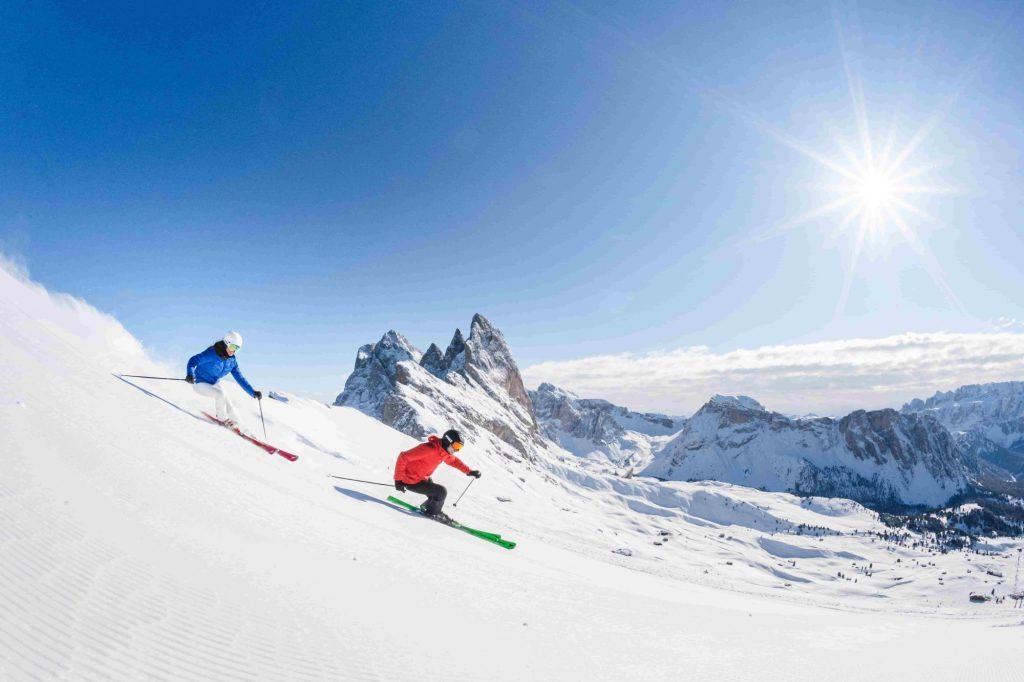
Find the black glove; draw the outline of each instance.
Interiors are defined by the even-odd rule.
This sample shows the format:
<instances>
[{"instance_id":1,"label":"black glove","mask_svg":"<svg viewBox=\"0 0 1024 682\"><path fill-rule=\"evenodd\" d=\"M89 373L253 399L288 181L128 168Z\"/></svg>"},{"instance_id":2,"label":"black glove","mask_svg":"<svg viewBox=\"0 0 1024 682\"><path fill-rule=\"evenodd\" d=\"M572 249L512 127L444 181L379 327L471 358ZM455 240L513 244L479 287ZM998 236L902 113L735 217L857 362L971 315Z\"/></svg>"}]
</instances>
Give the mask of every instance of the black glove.
<instances>
[{"instance_id":1,"label":"black glove","mask_svg":"<svg viewBox=\"0 0 1024 682\"><path fill-rule=\"evenodd\" d=\"M403 481L396 480L395 483L395 489L401 492L406 492L406 485Z\"/></svg>"},{"instance_id":2,"label":"black glove","mask_svg":"<svg viewBox=\"0 0 1024 682\"><path fill-rule=\"evenodd\" d=\"M254 391L254 398L258 400L262 400L262 392L258 391Z\"/></svg>"},{"instance_id":3,"label":"black glove","mask_svg":"<svg viewBox=\"0 0 1024 682\"><path fill-rule=\"evenodd\" d=\"M481 477L481 472L478 470L473 470L467 473L467 475L472 477L479 478Z\"/></svg>"},{"instance_id":4,"label":"black glove","mask_svg":"<svg viewBox=\"0 0 1024 682\"><path fill-rule=\"evenodd\" d=\"M190 375L188 375L185 379L187 383L191 384L195 384L195 380L194 376Z\"/></svg>"}]
</instances>

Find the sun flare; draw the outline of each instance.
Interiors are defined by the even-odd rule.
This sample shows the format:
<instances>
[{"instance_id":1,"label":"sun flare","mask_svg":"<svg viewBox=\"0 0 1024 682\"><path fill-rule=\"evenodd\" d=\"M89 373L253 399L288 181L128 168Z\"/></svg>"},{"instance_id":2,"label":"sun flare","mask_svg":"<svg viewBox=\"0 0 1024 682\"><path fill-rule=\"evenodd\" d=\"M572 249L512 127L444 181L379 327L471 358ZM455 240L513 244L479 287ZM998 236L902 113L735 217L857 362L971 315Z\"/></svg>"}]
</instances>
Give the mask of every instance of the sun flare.
<instances>
[{"instance_id":1,"label":"sun flare","mask_svg":"<svg viewBox=\"0 0 1024 682\"><path fill-rule=\"evenodd\" d=\"M956 307L962 307L957 297L947 284L941 268L930 251L922 232L929 223L939 224L940 220L927 212L920 201L922 196L953 193L953 189L930 181L930 174L938 167L914 158L924 134L919 133L895 153L891 153L892 134L880 154L865 126L860 130L862 146L859 154L851 152L849 147L843 147L844 156L831 158L819 153L809 155L837 182L815 186L829 198L795 220L790 225L809 223L826 226L835 237L844 237L850 246L845 266L845 280L836 313L840 314L845 307L856 272L863 258L884 258L901 246L909 247L916 259L929 273L936 284Z\"/></svg>"},{"instance_id":2,"label":"sun flare","mask_svg":"<svg viewBox=\"0 0 1024 682\"><path fill-rule=\"evenodd\" d=\"M859 193L861 201L868 207L872 209L877 209L882 208L888 205L892 194L894 190L894 186L890 179L886 174L880 173L871 173L861 178L859 184Z\"/></svg>"},{"instance_id":3,"label":"sun flare","mask_svg":"<svg viewBox=\"0 0 1024 682\"><path fill-rule=\"evenodd\" d=\"M935 166L920 164L907 168L907 162L912 160L914 148L912 142L891 160L888 147L878 155L869 139L864 138L862 154L856 155L847 150L843 160L821 156L815 159L837 180L832 184L817 185L816 189L826 194L829 199L799 218L796 223L825 221L836 234L851 236L854 246L854 259L863 253L880 256L887 247L897 243L907 244L921 256L926 250L918 232L926 222L939 222L920 205L919 195L944 193L947 189L928 182L928 174Z\"/></svg>"},{"instance_id":4,"label":"sun flare","mask_svg":"<svg viewBox=\"0 0 1024 682\"><path fill-rule=\"evenodd\" d=\"M908 247L915 261L928 272L935 284L955 307L962 310L963 306L946 281L945 274L928 246L925 231L943 222L925 208L925 197L960 193L959 189L935 181L936 172L945 164L921 158L923 145L935 122L929 122L898 144L900 134L892 124L883 143L873 139L867 121L866 111L860 103L855 109L865 114L857 117L857 130L846 139L857 139L859 144L852 145L837 139L836 151L830 154L815 148L791 136L763 127L773 137L818 165L817 181L804 186L818 196L808 209L774 228L766 236L778 235L802 226L813 227L827 237L847 245L843 262L844 282L835 315L843 313L854 281L865 260L887 259L900 252L901 247Z\"/></svg>"}]
</instances>

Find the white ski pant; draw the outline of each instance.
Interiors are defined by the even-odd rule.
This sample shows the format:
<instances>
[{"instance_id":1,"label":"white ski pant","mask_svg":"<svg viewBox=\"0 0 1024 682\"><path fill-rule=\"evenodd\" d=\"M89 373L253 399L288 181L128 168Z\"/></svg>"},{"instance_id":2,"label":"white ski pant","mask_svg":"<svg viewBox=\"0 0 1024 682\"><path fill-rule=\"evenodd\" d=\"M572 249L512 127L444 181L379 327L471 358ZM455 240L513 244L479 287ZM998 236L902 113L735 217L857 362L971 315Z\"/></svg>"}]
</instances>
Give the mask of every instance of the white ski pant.
<instances>
[{"instance_id":1,"label":"white ski pant","mask_svg":"<svg viewBox=\"0 0 1024 682\"><path fill-rule=\"evenodd\" d=\"M209 397L214 399L216 404L216 417L222 421L226 419L231 421L238 422L238 417L231 402L228 398L221 386L198 382L193 385L195 392L205 397Z\"/></svg>"}]
</instances>

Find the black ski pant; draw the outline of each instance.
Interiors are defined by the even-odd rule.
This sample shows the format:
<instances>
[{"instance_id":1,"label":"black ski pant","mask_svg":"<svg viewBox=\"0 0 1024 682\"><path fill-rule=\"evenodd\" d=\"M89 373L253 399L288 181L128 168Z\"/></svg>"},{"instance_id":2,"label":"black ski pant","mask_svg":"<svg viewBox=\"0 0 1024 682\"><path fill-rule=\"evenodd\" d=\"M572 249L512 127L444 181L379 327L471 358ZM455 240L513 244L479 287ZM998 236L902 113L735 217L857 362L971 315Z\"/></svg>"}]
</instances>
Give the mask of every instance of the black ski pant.
<instances>
[{"instance_id":1,"label":"black ski pant","mask_svg":"<svg viewBox=\"0 0 1024 682\"><path fill-rule=\"evenodd\" d=\"M406 484L406 490L428 496L425 507L426 513L432 515L436 514L441 511L446 498L447 492L445 487L432 481L430 478L415 484Z\"/></svg>"}]
</instances>

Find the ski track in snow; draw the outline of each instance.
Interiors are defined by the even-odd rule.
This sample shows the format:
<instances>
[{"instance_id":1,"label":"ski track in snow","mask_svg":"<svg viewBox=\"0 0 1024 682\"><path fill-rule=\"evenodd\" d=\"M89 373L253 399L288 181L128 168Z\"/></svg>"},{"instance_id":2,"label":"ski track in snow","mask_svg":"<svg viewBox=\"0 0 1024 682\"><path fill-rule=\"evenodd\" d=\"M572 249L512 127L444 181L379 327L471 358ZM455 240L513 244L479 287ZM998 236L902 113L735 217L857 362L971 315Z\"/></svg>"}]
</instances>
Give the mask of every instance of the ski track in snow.
<instances>
[{"instance_id":1,"label":"ski track in snow","mask_svg":"<svg viewBox=\"0 0 1024 682\"><path fill-rule=\"evenodd\" d=\"M383 501L394 489L326 478L327 473L389 483L395 454L416 442L357 412L295 397L263 403L270 442L300 456L295 463L269 454L198 415L210 406L183 383L120 379L113 372L179 374L152 362L116 321L71 298L57 296L0 271L0 680L624 680L1018 679L1021 615L1007 604L969 605L966 592L1009 588L984 573L991 567L1012 578L1015 544L995 540L1000 556L937 555L869 540L854 533L880 527L864 509L837 500L808 500L720 484L661 483L616 478L587 463L514 467L468 445L462 459L485 472L456 509L450 505L467 485L464 475L442 468L435 477L449 488L449 514L473 527L494 531L520 543L512 552L399 510ZM258 428L258 406L229 381L228 388L250 430ZM799 522L832 529L824 538L792 534ZM853 564L874 563L874 578L855 573ZM859 583L836 577L841 570L860 577Z\"/></svg>"}]
</instances>

